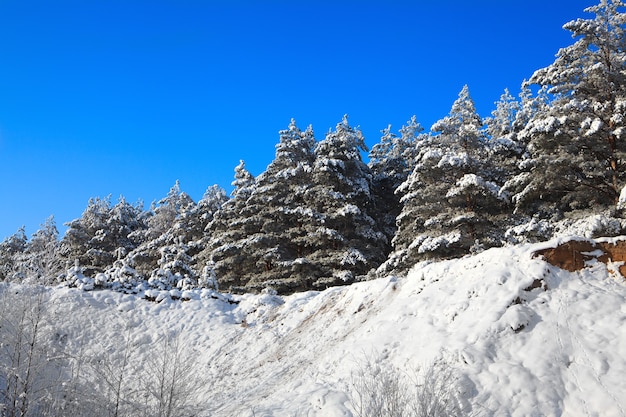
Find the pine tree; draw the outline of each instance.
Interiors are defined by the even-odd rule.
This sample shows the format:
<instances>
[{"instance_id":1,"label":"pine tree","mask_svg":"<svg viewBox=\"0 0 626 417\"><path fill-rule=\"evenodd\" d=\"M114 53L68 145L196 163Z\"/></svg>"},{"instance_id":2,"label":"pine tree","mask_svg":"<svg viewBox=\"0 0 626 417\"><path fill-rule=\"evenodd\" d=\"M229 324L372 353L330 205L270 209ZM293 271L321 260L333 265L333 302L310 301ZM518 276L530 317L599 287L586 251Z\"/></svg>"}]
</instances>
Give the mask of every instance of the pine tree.
<instances>
[{"instance_id":1,"label":"pine tree","mask_svg":"<svg viewBox=\"0 0 626 417\"><path fill-rule=\"evenodd\" d=\"M308 187L314 159L313 148L315 141L312 129L301 131L293 119L288 128L279 132L280 140L276 147L276 156L263 173L254 179L246 170L242 162L236 169L233 197L217 215L208 229L213 239L208 252L209 256L204 255L206 265L212 262L211 269L215 274L221 288L239 291L247 290L258 291L266 287L272 287L283 293L305 288L302 279L305 252L304 243L305 232L302 225L310 212L304 205L304 194Z\"/></svg>"},{"instance_id":2,"label":"pine tree","mask_svg":"<svg viewBox=\"0 0 626 417\"><path fill-rule=\"evenodd\" d=\"M417 121L414 115L400 130L400 137L392 132L390 126L380 132L383 134L379 143L373 146L369 154L369 161L368 165L372 172L373 187L377 209L377 219L390 243L397 230L396 219L401 211L400 196L394 191L407 179L414 167L420 141L428 136L421 133L425 130Z\"/></svg>"},{"instance_id":3,"label":"pine tree","mask_svg":"<svg viewBox=\"0 0 626 417\"><path fill-rule=\"evenodd\" d=\"M27 243L22 254L18 259L18 269L20 275L25 282L44 284L51 284L63 270L63 264L58 254L59 246L59 233L53 216L50 216L41 226L39 230L35 232Z\"/></svg>"},{"instance_id":4,"label":"pine tree","mask_svg":"<svg viewBox=\"0 0 626 417\"><path fill-rule=\"evenodd\" d=\"M261 175L257 177L254 191L247 200L245 212L254 226L253 233L247 237L247 243L244 249L247 257L254 263L247 286L251 290L260 290L269 286L282 293L308 288L306 282L308 274L303 266L307 264L305 243L306 235L303 226L311 212L306 206L304 195L310 183L315 156L313 150L316 142L311 126L304 132L297 127L296 122L292 119L288 129L279 132L280 139L277 145L275 158Z\"/></svg>"},{"instance_id":5,"label":"pine tree","mask_svg":"<svg viewBox=\"0 0 626 417\"><path fill-rule=\"evenodd\" d=\"M148 228L144 215L143 203L139 202L134 205L127 202L123 196L120 196L118 203L110 209L109 215L107 221L109 236L113 243L115 259L122 256L137 247L141 242L141 233Z\"/></svg>"},{"instance_id":6,"label":"pine tree","mask_svg":"<svg viewBox=\"0 0 626 417\"><path fill-rule=\"evenodd\" d=\"M349 283L366 274L381 263L386 256L388 243L380 225L375 220L375 210L371 171L361 158L361 151L368 151L361 131L350 126L345 115L343 121L337 125L336 130L327 134L324 140L318 143L315 150L316 159L312 174L312 184L305 192L304 199L307 210L311 210L303 227L306 232L305 248L308 254L306 258L315 281L310 284L315 288L323 288L327 286Z\"/></svg>"},{"instance_id":7,"label":"pine tree","mask_svg":"<svg viewBox=\"0 0 626 417\"><path fill-rule=\"evenodd\" d=\"M474 246L491 246L498 244L493 217L501 212L503 205L498 185L492 181L493 169L490 165L487 140L482 121L469 94L469 89L465 85L452 107L450 114L433 125L431 138L421 142L415 169L398 190L402 195L403 208L398 220L398 231L393 242L395 252L383 269L405 270L421 259L454 257L468 253Z\"/></svg>"},{"instance_id":8,"label":"pine tree","mask_svg":"<svg viewBox=\"0 0 626 417\"><path fill-rule=\"evenodd\" d=\"M234 188L231 199L223 204L222 209L215 213L214 217L207 227L209 240L204 250L198 256L202 265L206 266L210 263L212 267L212 271L217 277L221 288L240 293L249 279L250 259L245 256L244 251L247 237L255 232L255 228L246 211L247 201L250 195L254 192L256 180L245 167L243 159L235 169L235 178L232 184Z\"/></svg>"},{"instance_id":9,"label":"pine tree","mask_svg":"<svg viewBox=\"0 0 626 417\"><path fill-rule=\"evenodd\" d=\"M95 280L96 280L95 284L109 287L115 290L119 290L131 292L136 292L137 288L145 279L134 267L134 263L132 261L132 257L128 256L116 260L111 267L106 270L103 274L96 275Z\"/></svg>"},{"instance_id":10,"label":"pine tree","mask_svg":"<svg viewBox=\"0 0 626 417\"><path fill-rule=\"evenodd\" d=\"M175 222L174 228L185 231L184 235L188 246L188 254L193 258L192 262L197 268L199 274L203 265L210 261L210 257L205 259L206 249L209 245L212 238L209 230L209 226L214 219L216 215L229 200L226 191L221 187L217 185L213 185L208 187L203 196L193 208L183 213L179 221ZM179 237L180 233L174 233Z\"/></svg>"},{"instance_id":11,"label":"pine tree","mask_svg":"<svg viewBox=\"0 0 626 417\"><path fill-rule=\"evenodd\" d=\"M527 222L529 217L537 211L529 207L537 207L540 202L533 189L532 180L533 173L536 169L536 164L530 150L527 136L520 133L536 115L546 111L549 99L545 87L538 90L535 96L525 81L520 94L520 101L515 110L515 119L510 131L506 132L503 140L492 136L494 156L494 164L504 175L504 183L500 192L510 197L514 215L511 226L521 222Z\"/></svg>"},{"instance_id":12,"label":"pine tree","mask_svg":"<svg viewBox=\"0 0 626 417\"><path fill-rule=\"evenodd\" d=\"M81 217L65 224L68 228L61 242L60 253L68 267L78 262L85 270L88 275L103 271L114 259L108 244L106 223L110 208L110 196L104 199L98 198L91 198L86 208ZM103 250L103 243L107 247Z\"/></svg>"},{"instance_id":13,"label":"pine tree","mask_svg":"<svg viewBox=\"0 0 626 417\"><path fill-rule=\"evenodd\" d=\"M218 290L219 286L216 273L215 272L215 266L214 262L209 261L203 268L200 276L198 282L198 288L205 288L214 290Z\"/></svg>"},{"instance_id":14,"label":"pine tree","mask_svg":"<svg viewBox=\"0 0 626 417\"><path fill-rule=\"evenodd\" d=\"M220 288L238 291L252 290L257 291L269 286L282 293L347 283L368 272L384 259L387 242L373 216L374 208L371 172L360 156L366 149L361 131L350 127L345 117L335 131L328 134L325 140L315 145L312 129L301 132L293 120L287 130L281 131L275 159L262 174L255 179L240 167L236 168L236 175L234 196L216 216L209 228L213 238L210 248L211 271L215 272Z\"/></svg>"},{"instance_id":15,"label":"pine tree","mask_svg":"<svg viewBox=\"0 0 626 417\"><path fill-rule=\"evenodd\" d=\"M21 226L16 233L10 236L0 243L0 281L4 281L12 278L17 269L17 259L25 250L27 243L27 238L25 232L25 228Z\"/></svg>"},{"instance_id":16,"label":"pine tree","mask_svg":"<svg viewBox=\"0 0 626 417\"><path fill-rule=\"evenodd\" d=\"M235 178L231 185L235 187L232 193L232 196L239 199L244 200L253 192L255 185L255 179L253 175L248 171L245 165L245 161L240 160L240 164L235 168Z\"/></svg>"},{"instance_id":17,"label":"pine tree","mask_svg":"<svg viewBox=\"0 0 626 417\"><path fill-rule=\"evenodd\" d=\"M198 275L192 266L192 258L188 253L190 248L184 241L182 237L159 249L161 256L158 262L158 267L153 270L147 284L161 290L169 290L176 287L185 290L197 287Z\"/></svg>"},{"instance_id":18,"label":"pine tree","mask_svg":"<svg viewBox=\"0 0 626 417\"><path fill-rule=\"evenodd\" d=\"M194 210L190 212L189 219L186 223L186 227L189 231L190 235L190 240L201 240L203 247L205 244L204 240L208 235L208 226L213 220L215 216L222 208L225 203L229 201L226 191L221 187L217 185L213 185L208 187L201 199L198 202Z\"/></svg>"},{"instance_id":19,"label":"pine tree","mask_svg":"<svg viewBox=\"0 0 626 417\"><path fill-rule=\"evenodd\" d=\"M148 281L150 285L159 289L170 289L174 287L184 290L198 287L203 266L198 262L197 256L206 248L210 238L207 227L222 206L228 199L225 191L220 187L215 185L208 188L200 201L196 205L186 193L180 191L177 185L163 202L176 209L172 224L168 230L159 237L150 242L146 246L159 253L159 258L153 268Z\"/></svg>"},{"instance_id":20,"label":"pine tree","mask_svg":"<svg viewBox=\"0 0 626 417\"><path fill-rule=\"evenodd\" d=\"M173 269L169 263L174 258L181 262L186 262L185 268L193 269L192 256L199 252L199 246L208 220L204 221L199 207L187 193L181 190L180 184L177 180L164 198L153 204L149 215L146 220L147 227L142 231L140 239L142 243L129 253L126 260L118 263L118 267L109 272L115 275L121 272L123 278L127 276L134 277L134 273L146 279L159 274L159 270L163 270L163 266L168 264L168 268ZM195 278L197 274L190 272L189 276Z\"/></svg>"},{"instance_id":21,"label":"pine tree","mask_svg":"<svg viewBox=\"0 0 626 417\"><path fill-rule=\"evenodd\" d=\"M546 88L552 98L547 109L534 115L520 135L529 142L533 167L531 175L525 187L516 197L519 206L548 215L556 210L564 212L581 209L599 209L609 207L617 203L620 191L626 179L624 163L626 159L626 145L624 141L626 117L626 35L625 31L626 14L619 11L625 7L622 1L603 0L597 5L584 10L595 15L594 19L577 19L564 25L564 29L571 31L576 40L574 44L560 50L554 63L534 73L528 84Z\"/></svg>"},{"instance_id":22,"label":"pine tree","mask_svg":"<svg viewBox=\"0 0 626 417\"><path fill-rule=\"evenodd\" d=\"M85 274L92 277L96 274L103 272L111 266L115 260L134 249L138 243L130 235L145 226L140 222L141 205L133 206L128 203L121 196L117 206L111 207L110 203L110 196L104 199L95 198L90 199L87 207L80 218L67 223L68 229L60 244L60 255L68 265L73 265L77 259Z\"/></svg>"},{"instance_id":23,"label":"pine tree","mask_svg":"<svg viewBox=\"0 0 626 417\"><path fill-rule=\"evenodd\" d=\"M172 228L179 217L185 213L193 209L195 203L189 195L181 190L180 183L178 179L170 189L167 195L156 203L153 203L151 210L153 214L148 220L148 235L146 240L151 240L156 239L165 234Z\"/></svg>"}]
</instances>

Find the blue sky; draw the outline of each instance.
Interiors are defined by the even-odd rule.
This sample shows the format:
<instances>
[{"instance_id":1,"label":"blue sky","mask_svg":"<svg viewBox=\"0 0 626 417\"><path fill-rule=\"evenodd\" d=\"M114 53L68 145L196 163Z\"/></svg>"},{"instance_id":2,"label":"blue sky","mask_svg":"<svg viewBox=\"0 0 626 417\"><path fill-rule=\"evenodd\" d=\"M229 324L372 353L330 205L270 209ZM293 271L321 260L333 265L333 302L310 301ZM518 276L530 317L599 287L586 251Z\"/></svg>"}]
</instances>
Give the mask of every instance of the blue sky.
<instances>
[{"instance_id":1,"label":"blue sky","mask_svg":"<svg viewBox=\"0 0 626 417\"><path fill-rule=\"evenodd\" d=\"M0 0L0 177L0 241L24 225L29 236L52 214L63 233L63 224L81 215L90 197L123 196L131 203L142 199L146 206L164 196L176 180L197 201L209 185L218 184L229 190L234 168L242 158L253 175L259 175L273 158L279 130L286 128L292 116L303 130L311 123L319 140L348 113L351 125L360 126L370 147L380 139L380 130L390 124L396 132L413 114L425 128L446 115L464 84L468 84L481 116L487 117L505 88L517 95L521 82L539 68L552 64L558 49L574 42L562 24L579 17L591 17L582 10L598 2L591 0L362 1L324 0L204 1L62 0L52 1Z\"/></svg>"}]
</instances>

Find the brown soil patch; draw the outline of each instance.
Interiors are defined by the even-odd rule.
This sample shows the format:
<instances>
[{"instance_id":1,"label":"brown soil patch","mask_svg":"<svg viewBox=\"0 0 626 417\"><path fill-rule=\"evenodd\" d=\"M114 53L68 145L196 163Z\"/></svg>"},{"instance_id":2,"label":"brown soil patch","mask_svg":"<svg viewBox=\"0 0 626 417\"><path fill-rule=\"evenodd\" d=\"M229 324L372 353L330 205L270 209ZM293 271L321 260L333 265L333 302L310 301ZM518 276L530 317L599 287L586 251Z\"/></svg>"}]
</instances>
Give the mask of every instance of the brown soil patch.
<instances>
[{"instance_id":1,"label":"brown soil patch","mask_svg":"<svg viewBox=\"0 0 626 417\"><path fill-rule=\"evenodd\" d=\"M599 242L592 240L573 240L561 244L554 248L548 248L535 252L532 256L541 256L549 263L562 269L572 272L580 270L585 267L588 261L595 259L606 264L608 261L619 262L626 262L626 240L621 240L614 243L603 242ZM626 277L626 265L619 266L619 271L622 276Z\"/></svg>"}]
</instances>

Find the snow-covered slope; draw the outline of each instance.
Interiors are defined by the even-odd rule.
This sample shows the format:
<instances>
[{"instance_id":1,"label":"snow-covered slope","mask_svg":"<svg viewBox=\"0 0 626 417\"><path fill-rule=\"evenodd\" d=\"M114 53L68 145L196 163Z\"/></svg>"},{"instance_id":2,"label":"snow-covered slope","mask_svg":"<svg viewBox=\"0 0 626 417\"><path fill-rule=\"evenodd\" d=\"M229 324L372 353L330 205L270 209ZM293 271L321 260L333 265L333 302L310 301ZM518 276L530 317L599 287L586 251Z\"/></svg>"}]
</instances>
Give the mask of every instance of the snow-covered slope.
<instances>
[{"instance_id":1,"label":"snow-covered slope","mask_svg":"<svg viewBox=\"0 0 626 417\"><path fill-rule=\"evenodd\" d=\"M180 343L194 358L194 377L203 384L196 401L211 416L353 416L348 393L355 371L365 362L411 370L425 367L442 358L456 373L455 388L463 397L463 406L471 415L500 416L626 416L626 282L600 262L578 272L568 273L531 256L534 251L554 243L494 249L463 259L417 265L407 277L389 278L283 297L267 294L240 296L238 305L212 297L210 292L194 293L189 301L167 300L158 303L107 291L82 292L62 287L52 290L64 318L62 326L70 342L87 341L86 353L96 345L113 350L127 328L138 355L135 366L145 366L155 352L155 341L164 334L179 334Z\"/></svg>"}]
</instances>

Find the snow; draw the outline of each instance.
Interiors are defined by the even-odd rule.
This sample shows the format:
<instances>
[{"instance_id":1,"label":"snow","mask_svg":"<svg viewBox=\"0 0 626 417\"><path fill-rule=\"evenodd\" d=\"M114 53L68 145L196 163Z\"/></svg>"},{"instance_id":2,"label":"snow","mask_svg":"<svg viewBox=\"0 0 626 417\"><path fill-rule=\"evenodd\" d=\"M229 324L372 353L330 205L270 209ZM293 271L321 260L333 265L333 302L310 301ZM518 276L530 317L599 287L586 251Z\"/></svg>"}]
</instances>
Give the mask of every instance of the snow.
<instances>
[{"instance_id":1,"label":"snow","mask_svg":"<svg viewBox=\"0 0 626 417\"><path fill-rule=\"evenodd\" d=\"M626 416L626 281L599 261L574 274L554 267L531 254L538 249L557 245L557 241L492 249L460 259L416 264L406 277L389 277L316 292L310 291L282 297L269 290L260 294L226 297L212 290L196 290L182 301L154 292L159 303L111 291L81 291L75 288L59 287L48 290L60 317L58 333L68 335L68 344L87 355L124 348L115 345L121 329L132 328L132 341L138 366L151 360L154 344L165 335L179 334L181 346L193 353L193 377L204 381L195 401L207 416L354 416L349 394L352 374L366 360L377 368L420 369L443 357L459 377L455 388L473 416Z\"/></svg>"},{"instance_id":2,"label":"snow","mask_svg":"<svg viewBox=\"0 0 626 417\"><path fill-rule=\"evenodd\" d=\"M357 206L353 204L347 204L341 208L337 211L337 215L341 217L355 216L360 215L361 211L358 206Z\"/></svg>"},{"instance_id":3,"label":"snow","mask_svg":"<svg viewBox=\"0 0 626 417\"><path fill-rule=\"evenodd\" d=\"M450 246L450 245L460 241L462 235L457 231L452 231L452 232L445 234L441 236L421 236L417 238L412 242L410 246L411 248L416 247L418 248L418 253L424 253L436 251L438 248Z\"/></svg>"},{"instance_id":4,"label":"snow","mask_svg":"<svg viewBox=\"0 0 626 417\"><path fill-rule=\"evenodd\" d=\"M622 220L603 214L598 214L575 220L564 220L555 224L554 237L571 236L578 236L588 238L594 238L600 236L615 236L623 227Z\"/></svg>"},{"instance_id":5,"label":"snow","mask_svg":"<svg viewBox=\"0 0 626 417\"><path fill-rule=\"evenodd\" d=\"M592 121L589 117L588 119L587 119L583 122L583 126L581 126L585 129L589 129L585 132L585 136L591 136L596 134L600 130L603 125L602 121L601 120L597 118Z\"/></svg>"},{"instance_id":6,"label":"snow","mask_svg":"<svg viewBox=\"0 0 626 417\"><path fill-rule=\"evenodd\" d=\"M618 205L617 203L618 208L622 208L626 207L626 186L624 187L623 187L620 193L619 199L618 200Z\"/></svg>"},{"instance_id":7,"label":"snow","mask_svg":"<svg viewBox=\"0 0 626 417\"><path fill-rule=\"evenodd\" d=\"M466 192L471 188L483 190L501 199L500 188L498 185L475 174L465 174L456 182L455 187L451 187L449 191L447 192L446 197L450 197L460 195Z\"/></svg>"},{"instance_id":8,"label":"snow","mask_svg":"<svg viewBox=\"0 0 626 417\"><path fill-rule=\"evenodd\" d=\"M340 265L357 265L355 264L360 263L367 264L367 258L358 250L354 248L349 248L345 253Z\"/></svg>"},{"instance_id":9,"label":"snow","mask_svg":"<svg viewBox=\"0 0 626 417\"><path fill-rule=\"evenodd\" d=\"M469 156L464 151L460 153L447 153L442 156L437 165L438 168L442 168L446 169L449 166L456 167L460 167L467 166L469 162Z\"/></svg>"}]
</instances>

